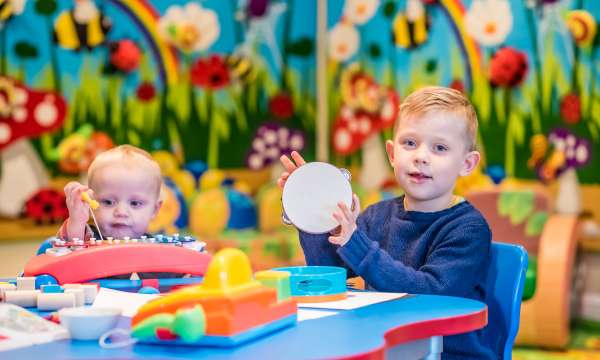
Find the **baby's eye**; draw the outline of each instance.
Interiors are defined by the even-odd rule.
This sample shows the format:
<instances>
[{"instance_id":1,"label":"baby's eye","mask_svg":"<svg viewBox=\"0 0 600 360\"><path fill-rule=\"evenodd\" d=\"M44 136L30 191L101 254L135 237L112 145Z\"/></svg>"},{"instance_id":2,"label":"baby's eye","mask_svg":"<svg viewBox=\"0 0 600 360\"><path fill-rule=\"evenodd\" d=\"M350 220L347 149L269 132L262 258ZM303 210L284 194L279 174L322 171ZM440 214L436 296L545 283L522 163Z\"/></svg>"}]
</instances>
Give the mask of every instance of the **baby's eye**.
<instances>
[{"instance_id":1,"label":"baby's eye","mask_svg":"<svg viewBox=\"0 0 600 360\"><path fill-rule=\"evenodd\" d=\"M135 208L138 207L142 206L143 205L143 201L137 200L132 200L131 202L130 200L130 205Z\"/></svg>"},{"instance_id":2,"label":"baby's eye","mask_svg":"<svg viewBox=\"0 0 600 360\"><path fill-rule=\"evenodd\" d=\"M100 203L105 206L110 206L114 205L114 201L110 199L102 199L101 198Z\"/></svg>"},{"instance_id":3,"label":"baby's eye","mask_svg":"<svg viewBox=\"0 0 600 360\"><path fill-rule=\"evenodd\" d=\"M435 145L435 151L440 152L444 152L448 151L448 147L444 145L440 144L436 144L438 145Z\"/></svg>"}]
</instances>

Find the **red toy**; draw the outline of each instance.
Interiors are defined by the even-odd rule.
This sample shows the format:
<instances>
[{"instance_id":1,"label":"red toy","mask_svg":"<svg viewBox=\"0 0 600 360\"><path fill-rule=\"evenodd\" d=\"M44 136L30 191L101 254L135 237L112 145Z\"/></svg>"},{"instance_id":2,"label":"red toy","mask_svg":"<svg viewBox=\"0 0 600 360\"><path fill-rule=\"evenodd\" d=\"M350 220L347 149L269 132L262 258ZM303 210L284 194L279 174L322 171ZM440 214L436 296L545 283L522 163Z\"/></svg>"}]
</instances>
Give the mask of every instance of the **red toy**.
<instances>
[{"instance_id":1,"label":"red toy","mask_svg":"<svg viewBox=\"0 0 600 360\"><path fill-rule=\"evenodd\" d=\"M203 249L204 243L195 241L188 236L179 241L179 236L171 237L158 236L153 238L114 240L110 238L103 241L93 239L88 242L77 240L73 242L65 242L58 239L54 241L54 247L47 249L46 253L34 257L25 265L24 276L37 276L36 286L55 283L60 284L75 283L98 282L101 286L120 289L138 289L145 286L159 287L163 288L200 282L202 276L206 270L211 257ZM187 275L192 277L135 280L107 279L114 276L130 274L132 273L165 273Z\"/></svg>"}]
</instances>

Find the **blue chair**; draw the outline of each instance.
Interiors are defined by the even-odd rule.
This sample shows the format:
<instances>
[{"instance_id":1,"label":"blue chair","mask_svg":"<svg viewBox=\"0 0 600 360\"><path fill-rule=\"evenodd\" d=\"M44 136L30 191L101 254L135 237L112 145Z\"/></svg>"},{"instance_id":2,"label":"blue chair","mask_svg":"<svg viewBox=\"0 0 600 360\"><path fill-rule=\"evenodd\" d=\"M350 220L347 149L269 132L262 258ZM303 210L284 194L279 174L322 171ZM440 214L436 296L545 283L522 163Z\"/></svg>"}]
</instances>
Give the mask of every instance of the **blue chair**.
<instances>
[{"instance_id":1,"label":"blue chair","mask_svg":"<svg viewBox=\"0 0 600 360\"><path fill-rule=\"evenodd\" d=\"M488 326L482 330L489 346L499 352L499 359L511 360L512 356L512 347L518 331L519 326L521 302L528 264L528 256L526 250L521 246L512 244L493 242L491 249L491 262L486 282L487 290Z\"/></svg>"}]
</instances>

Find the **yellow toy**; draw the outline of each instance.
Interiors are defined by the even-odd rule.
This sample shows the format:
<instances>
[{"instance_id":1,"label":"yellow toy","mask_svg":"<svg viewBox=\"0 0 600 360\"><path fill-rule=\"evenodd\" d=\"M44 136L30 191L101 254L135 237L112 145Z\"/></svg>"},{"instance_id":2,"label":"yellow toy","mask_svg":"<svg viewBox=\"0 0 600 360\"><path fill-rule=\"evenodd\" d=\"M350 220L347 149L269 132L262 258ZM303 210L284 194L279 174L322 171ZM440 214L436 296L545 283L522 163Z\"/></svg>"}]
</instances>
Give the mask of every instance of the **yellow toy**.
<instances>
[{"instance_id":1,"label":"yellow toy","mask_svg":"<svg viewBox=\"0 0 600 360\"><path fill-rule=\"evenodd\" d=\"M90 207L92 210L96 210L99 206L99 203L95 200L91 198L87 192L83 192L85 193L82 193L82 200L88 203Z\"/></svg>"}]
</instances>

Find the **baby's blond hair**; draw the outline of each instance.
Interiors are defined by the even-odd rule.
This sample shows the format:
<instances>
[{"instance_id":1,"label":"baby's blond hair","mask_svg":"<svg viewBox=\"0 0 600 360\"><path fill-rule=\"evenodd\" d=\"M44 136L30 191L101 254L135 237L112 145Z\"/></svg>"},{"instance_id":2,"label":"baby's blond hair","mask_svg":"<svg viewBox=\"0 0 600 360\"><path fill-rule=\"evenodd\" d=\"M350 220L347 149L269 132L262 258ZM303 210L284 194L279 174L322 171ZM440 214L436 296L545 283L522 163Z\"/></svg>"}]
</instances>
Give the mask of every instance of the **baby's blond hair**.
<instances>
[{"instance_id":1,"label":"baby's blond hair","mask_svg":"<svg viewBox=\"0 0 600 360\"><path fill-rule=\"evenodd\" d=\"M124 165L129 168L140 167L147 169L150 173L149 181L155 181L157 194L159 194L162 183L161 171L158 164L147 151L131 145L121 145L101 153L95 158L88 169L88 184L92 186L96 172L103 167L111 165Z\"/></svg>"},{"instance_id":2,"label":"baby's blond hair","mask_svg":"<svg viewBox=\"0 0 600 360\"><path fill-rule=\"evenodd\" d=\"M465 120L466 124L466 147L468 151L472 151L476 149L478 122L477 115L473 106L466 96L459 91L450 88L437 86L428 86L417 90L404 99L400 107L399 115L394 128L395 135L401 120L413 116L422 116L432 112L446 112L452 113Z\"/></svg>"}]
</instances>

